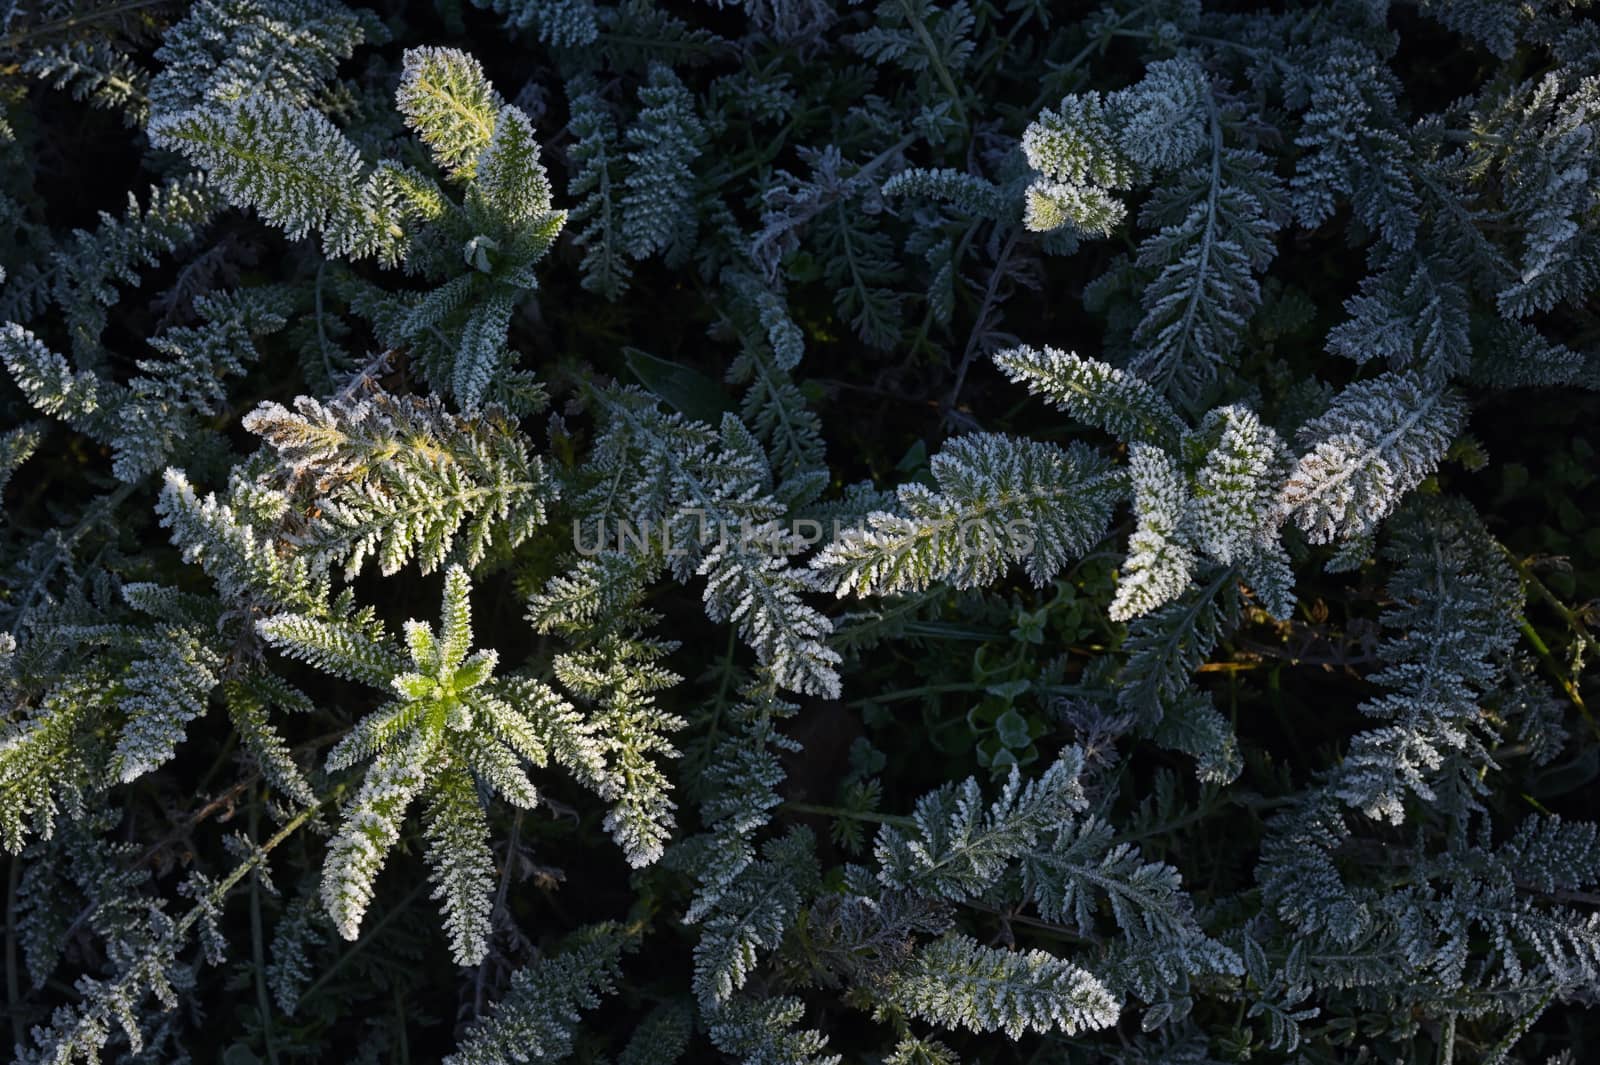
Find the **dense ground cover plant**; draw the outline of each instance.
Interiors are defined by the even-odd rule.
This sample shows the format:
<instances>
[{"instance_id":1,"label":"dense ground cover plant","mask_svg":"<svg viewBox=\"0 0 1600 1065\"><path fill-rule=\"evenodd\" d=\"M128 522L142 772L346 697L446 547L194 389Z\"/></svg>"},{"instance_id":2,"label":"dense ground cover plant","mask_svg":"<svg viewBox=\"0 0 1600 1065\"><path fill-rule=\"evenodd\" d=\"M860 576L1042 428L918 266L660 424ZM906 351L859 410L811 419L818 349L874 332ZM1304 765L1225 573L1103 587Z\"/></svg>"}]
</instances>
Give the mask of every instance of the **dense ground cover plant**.
<instances>
[{"instance_id":1,"label":"dense ground cover plant","mask_svg":"<svg viewBox=\"0 0 1600 1065\"><path fill-rule=\"evenodd\" d=\"M762 1063L1579 1062L1600 1040L1600 836L1589 795L1600 775L1592 663L1600 548L1589 512L1600 361L1600 32L1581 2L1041 3L1030 0L482 0L352 8L334 0L0 0L0 489L0 841L5 854L5 1012L18 1061Z\"/></svg>"}]
</instances>

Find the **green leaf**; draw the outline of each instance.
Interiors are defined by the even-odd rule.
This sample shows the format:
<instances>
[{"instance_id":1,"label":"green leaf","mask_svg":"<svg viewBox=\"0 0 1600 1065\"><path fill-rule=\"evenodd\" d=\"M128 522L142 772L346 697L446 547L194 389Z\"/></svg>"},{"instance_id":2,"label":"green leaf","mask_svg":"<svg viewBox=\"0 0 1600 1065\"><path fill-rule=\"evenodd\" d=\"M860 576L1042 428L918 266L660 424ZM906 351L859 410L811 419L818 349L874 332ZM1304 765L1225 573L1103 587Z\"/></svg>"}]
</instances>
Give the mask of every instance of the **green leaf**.
<instances>
[{"instance_id":1,"label":"green leaf","mask_svg":"<svg viewBox=\"0 0 1600 1065\"><path fill-rule=\"evenodd\" d=\"M1009 709L996 720L995 726L1001 743L1006 747L1014 750L1026 747L1031 741L1029 727L1025 718L1014 709Z\"/></svg>"},{"instance_id":2,"label":"green leaf","mask_svg":"<svg viewBox=\"0 0 1600 1065\"><path fill-rule=\"evenodd\" d=\"M688 418L714 425L720 423L722 414L736 409L734 402L716 381L680 364L659 358L637 348L623 347L623 353L628 367L640 384L660 399Z\"/></svg>"},{"instance_id":3,"label":"green leaf","mask_svg":"<svg viewBox=\"0 0 1600 1065\"><path fill-rule=\"evenodd\" d=\"M1004 699L1009 702L1028 691L1032 685L1030 680L1019 678L1007 682L991 685L985 689L988 693Z\"/></svg>"}]
</instances>

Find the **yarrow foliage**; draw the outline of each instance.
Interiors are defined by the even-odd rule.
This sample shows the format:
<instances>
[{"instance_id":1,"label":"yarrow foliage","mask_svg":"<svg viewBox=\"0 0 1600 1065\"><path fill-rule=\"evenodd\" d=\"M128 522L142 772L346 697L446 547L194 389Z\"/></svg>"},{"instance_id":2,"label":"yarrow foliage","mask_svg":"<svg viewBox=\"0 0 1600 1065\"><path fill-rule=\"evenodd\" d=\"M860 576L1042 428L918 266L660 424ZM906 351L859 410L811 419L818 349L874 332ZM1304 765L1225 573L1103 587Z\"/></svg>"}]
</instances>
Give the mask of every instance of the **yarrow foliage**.
<instances>
[{"instance_id":1,"label":"yarrow foliage","mask_svg":"<svg viewBox=\"0 0 1600 1065\"><path fill-rule=\"evenodd\" d=\"M1600 831L1594 673L1600 544L1587 517L1600 412L1600 36L1584 4L1552 0L1039 3L1032 0L476 0L362 10L341 0L46 0L0 6L0 793L7 1035L19 1062L376 1062L813 1065L1367 1063L1577 1065L1600 1039Z\"/></svg>"}]
</instances>

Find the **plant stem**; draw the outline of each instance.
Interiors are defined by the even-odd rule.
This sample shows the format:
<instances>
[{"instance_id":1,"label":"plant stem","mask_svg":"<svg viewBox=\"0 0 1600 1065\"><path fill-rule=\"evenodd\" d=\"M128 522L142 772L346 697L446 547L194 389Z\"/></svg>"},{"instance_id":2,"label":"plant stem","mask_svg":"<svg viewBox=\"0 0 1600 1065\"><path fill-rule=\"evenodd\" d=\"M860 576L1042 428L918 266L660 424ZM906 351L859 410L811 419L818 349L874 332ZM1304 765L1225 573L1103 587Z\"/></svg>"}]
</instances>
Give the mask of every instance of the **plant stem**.
<instances>
[{"instance_id":1,"label":"plant stem","mask_svg":"<svg viewBox=\"0 0 1600 1065\"><path fill-rule=\"evenodd\" d=\"M1563 603L1538 577L1527 560L1517 556L1502 544L1497 544L1522 581L1552 608L1582 644L1588 647L1592 653L1600 652L1600 643L1589 631L1582 618ZM1578 708L1592 732L1600 738L1600 725L1584 702L1576 684L1555 659L1552 651L1525 616L1519 618L1519 627L1573 704Z\"/></svg>"},{"instance_id":2,"label":"plant stem","mask_svg":"<svg viewBox=\"0 0 1600 1065\"><path fill-rule=\"evenodd\" d=\"M327 983L344 965L367 945L377 940L382 929L409 907L429 884L426 879L416 885L396 906L375 923L325 970L307 989L300 997L301 1004L307 1001Z\"/></svg>"},{"instance_id":3,"label":"plant stem","mask_svg":"<svg viewBox=\"0 0 1600 1065\"><path fill-rule=\"evenodd\" d=\"M713 748L722 715L726 707L728 691L733 670L733 663L737 647L736 641L737 629L730 626L717 695L714 704L712 717L706 734L705 747L708 758Z\"/></svg>"},{"instance_id":4,"label":"plant stem","mask_svg":"<svg viewBox=\"0 0 1600 1065\"><path fill-rule=\"evenodd\" d=\"M954 382L943 407L947 413L954 410L970 366L981 348L980 334L998 298L1000 283L1004 275L1007 263L1016 246L1020 231L1019 227L1013 225L990 273L982 302L972 328L969 333L963 356L958 366Z\"/></svg>"},{"instance_id":5,"label":"plant stem","mask_svg":"<svg viewBox=\"0 0 1600 1065\"><path fill-rule=\"evenodd\" d=\"M1103 944L1102 940L1097 937L1082 934L1067 926L1027 916L969 900L961 904L965 907L999 917L1009 924L1020 925L1048 933L1055 937L1079 944Z\"/></svg>"},{"instance_id":6,"label":"plant stem","mask_svg":"<svg viewBox=\"0 0 1600 1065\"><path fill-rule=\"evenodd\" d=\"M395 1024L398 1031L399 1047L399 1060L402 1065L410 1065L409 1048L405 1018L404 1004L401 991L398 985L393 985L392 990L392 995L396 1018Z\"/></svg>"},{"instance_id":7,"label":"plant stem","mask_svg":"<svg viewBox=\"0 0 1600 1065\"><path fill-rule=\"evenodd\" d=\"M333 789L321 803L305 808L288 821L250 856L218 883L212 894L213 899L219 902L248 875L252 874L268 854L291 836L320 810L323 804L335 802L345 789L342 785ZM169 938L181 938L201 919L203 908L197 905L178 922Z\"/></svg>"},{"instance_id":8,"label":"plant stem","mask_svg":"<svg viewBox=\"0 0 1600 1065\"><path fill-rule=\"evenodd\" d=\"M14 1044L19 1047L25 1045L26 1033L21 1006L21 992L17 950L16 910L21 868L21 855L11 855L8 860L8 883L6 907L6 949L5 963L8 1012L12 1025Z\"/></svg>"},{"instance_id":9,"label":"plant stem","mask_svg":"<svg viewBox=\"0 0 1600 1065\"><path fill-rule=\"evenodd\" d=\"M1454 1054L1455 1034L1457 1015L1452 1012L1447 1017L1441 1032L1437 1061L1438 1065L1452 1065Z\"/></svg>"},{"instance_id":10,"label":"plant stem","mask_svg":"<svg viewBox=\"0 0 1600 1065\"><path fill-rule=\"evenodd\" d=\"M502 873L493 908L493 913L503 913L508 897L515 860L516 846L525 812L519 807L515 813L507 841ZM490 958L486 957L479 965L475 977L473 1015L475 1019L482 1016Z\"/></svg>"},{"instance_id":11,"label":"plant stem","mask_svg":"<svg viewBox=\"0 0 1600 1065\"><path fill-rule=\"evenodd\" d=\"M848 708L857 709L871 704L907 700L925 695L952 692L973 692L981 690L985 686L977 682L965 681L926 685L893 691L852 701L846 704Z\"/></svg>"},{"instance_id":12,"label":"plant stem","mask_svg":"<svg viewBox=\"0 0 1600 1065\"><path fill-rule=\"evenodd\" d=\"M1481 1060L1483 1065L1503 1065L1512 1048L1531 1027L1543 1013L1555 996L1554 990L1546 993L1537 1005L1524 1016L1520 1018L1505 1035Z\"/></svg>"},{"instance_id":13,"label":"plant stem","mask_svg":"<svg viewBox=\"0 0 1600 1065\"><path fill-rule=\"evenodd\" d=\"M266 987L265 974L266 968L263 924L260 897L260 875L258 870L251 876L250 897L252 948L252 957L258 1005L261 1016L264 1041L269 1062L273 1065L278 1064L273 1028L272 1004ZM260 803L258 795L251 803L249 818L250 837L254 842L258 832Z\"/></svg>"},{"instance_id":14,"label":"plant stem","mask_svg":"<svg viewBox=\"0 0 1600 1065\"><path fill-rule=\"evenodd\" d=\"M31 39L58 32L64 32L103 20L108 20L143 9L166 6L171 0L129 0L129 2L109 6L95 10L75 14L25 27L0 39L0 51L8 51Z\"/></svg>"},{"instance_id":15,"label":"plant stem","mask_svg":"<svg viewBox=\"0 0 1600 1065\"><path fill-rule=\"evenodd\" d=\"M930 65L940 83L950 97L958 119L965 128L968 124L967 116L955 83L938 50L936 45L915 9L908 0L899 0L901 8L928 56Z\"/></svg>"},{"instance_id":16,"label":"plant stem","mask_svg":"<svg viewBox=\"0 0 1600 1065\"><path fill-rule=\"evenodd\" d=\"M785 801L781 808L792 813L810 814L892 825L900 827L911 828L915 827L915 820L909 817L853 810L839 807L801 802Z\"/></svg>"}]
</instances>

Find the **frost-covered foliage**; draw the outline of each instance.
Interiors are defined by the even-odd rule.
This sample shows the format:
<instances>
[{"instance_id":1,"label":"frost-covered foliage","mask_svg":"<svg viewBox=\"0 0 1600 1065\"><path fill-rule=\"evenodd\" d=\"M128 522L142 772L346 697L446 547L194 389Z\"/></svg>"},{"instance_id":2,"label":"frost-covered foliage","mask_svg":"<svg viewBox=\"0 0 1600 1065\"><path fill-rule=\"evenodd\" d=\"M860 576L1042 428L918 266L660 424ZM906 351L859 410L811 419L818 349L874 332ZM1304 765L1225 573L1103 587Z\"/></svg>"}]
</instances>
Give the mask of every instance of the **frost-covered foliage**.
<instances>
[{"instance_id":1,"label":"frost-covered foliage","mask_svg":"<svg viewBox=\"0 0 1600 1065\"><path fill-rule=\"evenodd\" d=\"M380 1062L820 1065L1366 1063L1577 1065L1600 1036L1600 855L1593 494L1600 377L1600 33L1586 3L925 0L486 0L359 8L337 0L45 0L0 6L0 840L5 856L5 1033L19 1062Z\"/></svg>"}]
</instances>

